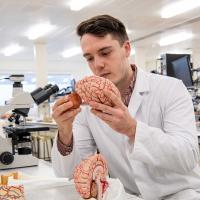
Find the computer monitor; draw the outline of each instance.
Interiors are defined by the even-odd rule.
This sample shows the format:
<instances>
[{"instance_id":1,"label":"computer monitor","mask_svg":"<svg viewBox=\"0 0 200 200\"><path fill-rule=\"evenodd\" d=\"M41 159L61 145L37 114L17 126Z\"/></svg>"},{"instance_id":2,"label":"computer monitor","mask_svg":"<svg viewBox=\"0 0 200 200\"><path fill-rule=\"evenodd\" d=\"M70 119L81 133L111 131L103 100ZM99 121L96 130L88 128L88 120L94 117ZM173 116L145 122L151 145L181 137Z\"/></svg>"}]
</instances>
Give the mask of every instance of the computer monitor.
<instances>
[{"instance_id":1,"label":"computer monitor","mask_svg":"<svg viewBox=\"0 0 200 200\"><path fill-rule=\"evenodd\" d=\"M167 54L162 54L161 57L161 74L164 75L170 76L174 77L174 73L172 68L173 66L172 67L172 62L182 57L187 56L190 63L190 59L191 55L189 54L173 54L165 53Z\"/></svg>"},{"instance_id":2,"label":"computer monitor","mask_svg":"<svg viewBox=\"0 0 200 200\"><path fill-rule=\"evenodd\" d=\"M182 80L186 87L192 87L193 85L192 75L191 70L190 62L189 61L188 56L184 56L182 57L177 59L171 62L172 64L172 68L173 74L172 76L174 77Z\"/></svg>"}]
</instances>

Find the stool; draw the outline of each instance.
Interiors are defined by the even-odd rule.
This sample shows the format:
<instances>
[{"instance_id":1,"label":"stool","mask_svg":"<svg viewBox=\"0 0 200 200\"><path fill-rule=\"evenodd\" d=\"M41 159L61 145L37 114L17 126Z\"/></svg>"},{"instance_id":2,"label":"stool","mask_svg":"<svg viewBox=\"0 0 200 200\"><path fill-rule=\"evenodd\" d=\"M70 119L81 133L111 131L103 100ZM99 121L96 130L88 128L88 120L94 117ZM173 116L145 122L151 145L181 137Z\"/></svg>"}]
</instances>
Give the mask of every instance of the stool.
<instances>
[{"instance_id":1,"label":"stool","mask_svg":"<svg viewBox=\"0 0 200 200\"><path fill-rule=\"evenodd\" d=\"M43 135L39 135L38 137L37 135L37 139L38 143L37 141L38 149L38 158L41 158L47 161L50 161L51 159L50 151L48 143L49 140L50 142L51 148L52 146L52 138L51 136ZM40 157L41 149L41 145L42 143L43 153L43 157Z\"/></svg>"},{"instance_id":2,"label":"stool","mask_svg":"<svg viewBox=\"0 0 200 200\"><path fill-rule=\"evenodd\" d=\"M37 150L38 146L37 139L38 136L36 135L32 135L31 138L32 152L33 155L37 157L38 153Z\"/></svg>"}]
</instances>

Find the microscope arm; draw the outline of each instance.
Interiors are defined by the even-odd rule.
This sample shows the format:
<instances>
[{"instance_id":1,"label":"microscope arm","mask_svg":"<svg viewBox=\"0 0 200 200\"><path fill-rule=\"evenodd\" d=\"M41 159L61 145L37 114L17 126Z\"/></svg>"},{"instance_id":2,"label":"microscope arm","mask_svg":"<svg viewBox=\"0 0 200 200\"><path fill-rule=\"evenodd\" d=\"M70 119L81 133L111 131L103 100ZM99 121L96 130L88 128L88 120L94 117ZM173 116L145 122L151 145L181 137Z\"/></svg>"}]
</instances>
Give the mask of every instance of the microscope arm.
<instances>
[{"instance_id":1,"label":"microscope arm","mask_svg":"<svg viewBox=\"0 0 200 200\"><path fill-rule=\"evenodd\" d=\"M0 116L9 111L15 109L25 108L29 108L33 107L34 103L34 101L30 93L26 92L24 92L12 98L8 101L7 100L6 105L2 106L0 106Z\"/></svg>"}]
</instances>

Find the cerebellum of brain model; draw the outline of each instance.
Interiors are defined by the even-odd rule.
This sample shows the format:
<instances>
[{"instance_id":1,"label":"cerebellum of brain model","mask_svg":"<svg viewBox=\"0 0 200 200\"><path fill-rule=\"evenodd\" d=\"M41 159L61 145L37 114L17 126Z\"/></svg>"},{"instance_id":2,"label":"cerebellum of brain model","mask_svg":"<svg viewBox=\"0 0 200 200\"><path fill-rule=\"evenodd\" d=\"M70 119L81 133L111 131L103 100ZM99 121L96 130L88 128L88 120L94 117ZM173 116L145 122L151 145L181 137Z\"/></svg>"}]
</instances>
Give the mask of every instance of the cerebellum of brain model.
<instances>
[{"instance_id":1,"label":"cerebellum of brain model","mask_svg":"<svg viewBox=\"0 0 200 200\"><path fill-rule=\"evenodd\" d=\"M103 90L107 90L111 91L115 94L120 97L120 93L117 87L109 80L102 77L94 76L88 76L90 77L85 77L85 78L81 80L76 83L76 91L85 103L88 104L92 101L93 101L107 105L112 106L112 103L110 99L104 95Z\"/></svg>"},{"instance_id":2,"label":"cerebellum of brain model","mask_svg":"<svg viewBox=\"0 0 200 200\"><path fill-rule=\"evenodd\" d=\"M75 169L74 174L74 180L76 189L82 198L86 199L91 198L101 199L108 186L108 184L106 180L106 176L108 175L108 170L107 165L105 160L101 154L96 154L82 161L81 162Z\"/></svg>"},{"instance_id":3,"label":"cerebellum of brain model","mask_svg":"<svg viewBox=\"0 0 200 200\"><path fill-rule=\"evenodd\" d=\"M68 97L70 101L72 101L73 104L72 109L76 109L76 108L80 107L80 106L82 102L81 97L75 92L74 92L70 94L69 93Z\"/></svg>"}]
</instances>

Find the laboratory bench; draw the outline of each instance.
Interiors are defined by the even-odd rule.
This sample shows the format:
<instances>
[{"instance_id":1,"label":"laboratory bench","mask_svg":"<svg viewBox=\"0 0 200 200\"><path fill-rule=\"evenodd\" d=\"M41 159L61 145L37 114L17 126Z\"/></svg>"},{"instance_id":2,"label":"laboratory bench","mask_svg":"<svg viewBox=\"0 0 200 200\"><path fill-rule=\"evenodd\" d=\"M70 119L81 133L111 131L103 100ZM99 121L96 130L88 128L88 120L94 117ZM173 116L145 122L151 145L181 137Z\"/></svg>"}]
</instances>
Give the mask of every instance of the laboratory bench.
<instances>
[{"instance_id":1,"label":"laboratory bench","mask_svg":"<svg viewBox=\"0 0 200 200\"><path fill-rule=\"evenodd\" d=\"M80 196L77 193L75 189L74 183L66 178L57 178L54 173L52 167L51 162L46 161L39 159L39 163L38 166L28 167L23 168L13 169L0 170L0 175L5 174L16 172L20 174L24 174L26 176L34 177L33 182L28 182L27 183L25 179L24 186L26 192L26 187L28 192L26 193L25 191L25 194L26 200L35 200L39 199L44 200L42 199L55 200L55 199L62 200L66 200L66 198L69 200L81 200ZM126 195L126 200L142 200L142 199L133 195L127 194ZM30 188L32 188L35 190L30 192ZM27 187L26 184L30 184Z\"/></svg>"},{"instance_id":2,"label":"laboratory bench","mask_svg":"<svg viewBox=\"0 0 200 200\"><path fill-rule=\"evenodd\" d=\"M27 121L26 125L34 125L45 126L46 128L46 126L50 128L50 130L57 130L57 124L55 122L51 122L39 121Z\"/></svg>"},{"instance_id":3,"label":"laboratory bench","mask_svg":"<svg viewBox=\"0 0 200 200\"><path fill-rule=\"evenodd\" d=\"M16 172L16 171L26 174L28 174L32 176L36 176L51 177L56 177L53 171L51 162L45 161L43 159L39 159L38 166L25 167L21 168L11 169L0 170L0 174L12 172Z\"/></svg>"}]
</instances>

